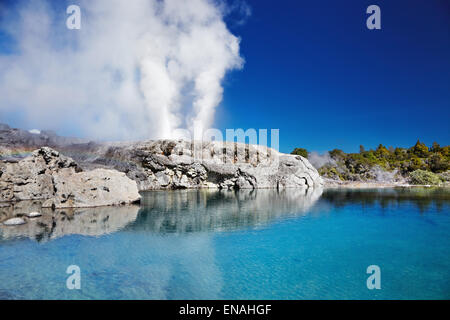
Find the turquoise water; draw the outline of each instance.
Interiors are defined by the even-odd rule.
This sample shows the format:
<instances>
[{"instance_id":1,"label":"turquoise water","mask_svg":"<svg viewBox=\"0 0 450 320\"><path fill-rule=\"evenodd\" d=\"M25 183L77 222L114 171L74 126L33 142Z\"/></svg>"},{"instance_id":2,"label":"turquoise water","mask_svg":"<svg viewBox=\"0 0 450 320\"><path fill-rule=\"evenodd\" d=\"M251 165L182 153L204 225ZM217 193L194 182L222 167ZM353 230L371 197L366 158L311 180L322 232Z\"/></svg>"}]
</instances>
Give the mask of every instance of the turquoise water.
<instances>
[{"instance_id":1,"label":"turquoise water","mask_svg":"<svg viewBox=\"0 0 450 320\"><path fill-rule=\"evenodd\" d=\"M230 192L206 191L145 192L142 206L45 212L43 217L18 227L0 227L0 299L450 299L450 194L447 189L413 189L344 190L284 191L266 190ZM68 265L79 265L81 272L81 290L69 290L66 286ZM369 290L366 285L368 265L379 265L381 272L381 289Z\"/></svg>"}]
</instances>

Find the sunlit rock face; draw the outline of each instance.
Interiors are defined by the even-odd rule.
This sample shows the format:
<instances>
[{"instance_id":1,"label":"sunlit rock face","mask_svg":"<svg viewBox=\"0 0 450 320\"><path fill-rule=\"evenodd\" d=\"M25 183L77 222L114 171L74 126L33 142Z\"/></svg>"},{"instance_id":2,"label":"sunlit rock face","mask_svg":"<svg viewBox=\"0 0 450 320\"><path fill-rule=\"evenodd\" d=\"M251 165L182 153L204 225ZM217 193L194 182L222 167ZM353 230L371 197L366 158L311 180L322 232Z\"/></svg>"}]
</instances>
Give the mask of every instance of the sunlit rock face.
<instances>
[{"instance_id":1,"label":"sunlit rock face","mask_svg":"<svg viewBox=\"0 0 450 320\"><path fill-rule=\"evenodd\" d=\"M140 190L166 189L207 188L232 189L244 189L318 187L323 183L316 169L304 157L279 153L273 149L262 146L228 142L194 142L182 140L158 140L145 142L104 144L96 147L90 146L89 152L97 155L96 159L83 157L80 165L88 167L96 166L111 167L119 171L126 172L127 176L136 181Z\"/></svg>"},{"instance_id":2,"label":"sunlit rock face","mask_svg":"<svg viewBox=\"0 0 450 320\"><path fill-rule=\"evenodd\" d=\"M73 160L60 154L49 148L42 148L32 153L31 156L16 162L7 161L5 162L0 162L0 201L14 201L38 199L47 199L53 196L54 192L52 178L52 174L60 170L65 169L74 173L81 170Z\"/></svg>"},{"instance_id":3,"label":"sunlit rock face","mask_svg":"<svg viewBox=\"0 0 450 320\"><path fill-rule=\"evenodd\" d=\"M135 181L139 190L209 188L223 189L304 188L319 187L324 183L316 170L304 157L280 153L273 149L263 146L221 141L197 142L182 140L160 140L137 142L103 143L80 141L42 133L34 134L20 130L5 127L0 133L0 172L4 171L4 167L21 159L23 153L16 153L17 149L23 151L31 147L49 146L60 152L60 157L67 156L74 163L70 170L77 168L86 172L99 168L104 169L112 169L125 173L127 177ZM0 195L5 200L15 198L18 200L27 198L14 193L11 189L6 188L0 175ZM44 175L36 184L43 188L50 185L49 177ZM31 165L28 171L33 174L43 169L38 160L34 169ZM31 191L51 194L51 189ZM15 186L20 189L19 182Z\"/></svg>"},{"instance_id":4,"label":"sunlit rock face","mask_svg":"<svg viewBox=\"0 0 450 320\"><path fill-rule=\"evenodd\" d=\"M14 162L8 161L0 162L0 202L28 200L47 200L43 206L57 208L80 207L90 207L125 204L132 203L140 199L136 183L121 172L115 170L99 169L83 172L74 160L61 154L57 151L47 147L43 147L33 152L29 157Z\"/></svg>"},{"instance_id":5,"label":"sunlit rock face","mask_svg":"<svg viewBox=\"0 0 450 320\"><path fill-rule=\"evenodd\" d=\"M43 207L64 208L79 208L129 204L138 201L140 198L136 183L127 177L124 173L108 169L96 169L86 172L74 173L67 170L62 170L53 175L53 183L55 194L52 198L44 202Z\"/></svg>"},{"instance_id":6,"label":"sunlit rock face","mask_svg":"<svg viewBox=\"0 0 450 320\"><path fill-rule=\"evenodd\" d=\"M248 227L258 227L282 217L295 216L308 214L311 209L321 196L323 189L318 188L275 190L271 189L230 191L222 190L201 190L197 191L187 190L168 192L145 192L141 201L142 208L136 222L128 226L127 229L167 233L177 233L233 230Z\"/></svg>"},{"instance_id":7,"label":"sunlit rock face","mask_svg":"<svg viewBox=\"0 0 450 320\"><path fill-rule=\"evenodd\" d=\"M23 237L32 239L38 241L46 241L58 238L63 236L75 234L89 236L99 236L117 231L136 219L139 211L139 206L133 205L124 206L77 209L54 210L42 208L40 201L23 201L8 206L0 207L0 222L12 217L22 217L26 222L25 224L16 226L7 226L0 224L0 238L5 240ZM42 213L42 217L30 218L26 217L24 212L38 211Z\"/></svg>"}]
</instances>

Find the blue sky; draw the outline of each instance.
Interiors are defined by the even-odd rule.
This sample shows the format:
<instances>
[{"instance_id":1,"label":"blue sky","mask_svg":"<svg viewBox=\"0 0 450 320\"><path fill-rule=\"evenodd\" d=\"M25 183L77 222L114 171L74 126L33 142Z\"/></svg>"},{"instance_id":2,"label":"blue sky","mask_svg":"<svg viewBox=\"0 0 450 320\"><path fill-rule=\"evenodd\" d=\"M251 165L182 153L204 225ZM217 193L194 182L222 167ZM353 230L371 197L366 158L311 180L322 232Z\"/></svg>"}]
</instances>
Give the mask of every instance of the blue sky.
<instances>
[{"instance_id":1,"label":"blue sky","mask_svg":"<svg viewBox=\"0 0 450 320\"><path fill-rule=\"evenodd\" d=\"M442 144L449 144L450 96L450 1L292 1L282 0L278 2L260 0L248 2L252 8L252 15L244 26L232 27L232 31L242 38L241 50L246 62L243 70L231 73L226 84L224 100L218 114L218 123L221 128L280 128L280 150L287 152L298 146L320 151L340 148L349 152L357 152L361 143L367 148L376 147L379 143L396 146L411 146L419 138L428 144L436 140ZM381 9L381 30L367 30L365 9L372 4L377 4Z\"/></svg>"},{"instance_id":2,"label":"blue sky","mask_svg":"<svg viewBox=\"0 0 450 320\"><path fill-rule=\"evenodd\" d=\"M241 38L241 56L246 60L243 69L228 73L224 85L224 97L216 112L215 126L221 129L231 128L280 129L280 150L287 153L297 146L321 152L338 147L348 152L358 152L360 143L367 148L374 148L380 143L389 146L412 146L418 138L430 145L434 140L443 145L449 144L450 94L450 2L443 0L420 1L416 0L358 1L246 0L252 12L243 24L236 22L243 18L234 12L225 19L232 33ZM367 30L366 25L366 7L376 3L381 9L381 30ZM0 111L0 121L19 127L25 126L19 113L4 113ZM10 38L0 31L0 54L10 54L13 47ZM68 127L57 133L76 136L78 130Z\"/></svg>"}]
</instances>

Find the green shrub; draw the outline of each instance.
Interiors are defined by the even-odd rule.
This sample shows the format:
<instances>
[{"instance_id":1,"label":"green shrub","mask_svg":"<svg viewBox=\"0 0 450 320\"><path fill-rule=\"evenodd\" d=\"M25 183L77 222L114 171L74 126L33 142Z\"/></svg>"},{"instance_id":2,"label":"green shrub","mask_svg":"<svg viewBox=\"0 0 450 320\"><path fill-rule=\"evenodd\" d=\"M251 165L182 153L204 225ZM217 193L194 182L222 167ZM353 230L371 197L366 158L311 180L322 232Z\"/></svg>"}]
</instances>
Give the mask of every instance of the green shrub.
<instances>
[{"instance_id":1,"label":"green shrub","mask_svg":"<svg viewBox=\"0 0 450 320\"><path fill-rule=\"evenodd\" d=\"M334 149L329 152L330 157L335 160L332 166L336 168L332 171L329 165L318 172L322 175L331 178L338 178L343 180L360 178L371 180L370 173L375 166L377 166L386 171L390 171L397 170L404 178L409 177L410 173L418 170L425 171L430 171L437 174L444 173L450 169L450 146L441 146L435 141L430 149L423 143L418 140L415 145L409 148L403 148L399 147L395 148L391 147L387 148L380 143L374 151L373 149L367 150L361 144L359 153L346 153L340 149ZM308 153L306 149L302 148L297 148L291 153L307 157Z\"/></svg>"},{"instance_id":2,"label":"green shrub","mask_svg":"<svg viewBox=\"0 0 450 320\"><path fill-rule=\"evenodd\" d=\"M337 160L344 159L346 155L346 153L340 149L334 149L328 152L331 157L332 158Z\"/></svg>"},{"instance_id":3,"label":"green shrub","mask_svg":"<svg viewBox=\"0 0 450 320\"><path fill-rule=\"evenodd\" d=\"M441 181L440 177L438 175L428 171L420 170L420 169L412 172L409 177L411 183L417 185L438 185L442 182Z\"/></svg>"},{"instance_id":4,"label":"green shrub","mask_svg":"<svg viewBox=\"0 0 450 320\"><path fill-rule=\"evenodd\" d=\"M308 151L306 149L302 148L296 148L290 153L294 155L299 155L305 158L309 157L308 156Z\"/></svg>"},{"instance_id":5,"label":"green shrub","mask_svg":"<svg viewBox=\"0 0 450 320\"><path fill-rule=\"evenodd\" d=\"M438 174L440 178L443 182L448 184L449 182L450 184L450 171L448 171Z\"/></svg>"}]
</instances>

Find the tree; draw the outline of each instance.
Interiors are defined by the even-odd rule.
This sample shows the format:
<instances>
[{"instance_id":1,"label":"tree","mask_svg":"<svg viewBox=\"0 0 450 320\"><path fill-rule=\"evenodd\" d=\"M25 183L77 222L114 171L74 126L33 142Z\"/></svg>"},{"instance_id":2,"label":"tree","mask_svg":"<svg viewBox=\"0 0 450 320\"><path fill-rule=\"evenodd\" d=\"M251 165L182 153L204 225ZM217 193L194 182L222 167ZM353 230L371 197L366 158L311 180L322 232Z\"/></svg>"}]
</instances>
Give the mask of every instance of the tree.
<instances>
[{"instance_id":1,"label":"tree","mask_svg":"<svg viewBox=\"0 0 450 320\"><path fill-rule=\"evenodd\" d=\"M360 145L359 147L359 151L361 154L365 152L365 149L363 145Z\"/></svg>"},{"instance_id":2,"label":"tree","mask_svg":"<svg viewBox=\"0 0 450 320\"><path fill-rule=\"evenodd\" d=\"M375 152L375 154L376 156L381 158L384 157L388 156L389 154L389 152L387 148L381 144L380 143Z\"/></svg>"},{"instance_id":3,"label":"tree","mask_svg":"<svg viewBox=\"0 0 450 320\"><path fill-rule=\"evenodd\" d=\"M441 148L441 152L443 156L449 158L450 156L450 146L446 146Z\"/></svg>"},{"instance_id":4,"label":"tree","mask_svg":"<svg viewBox=\"0 0 450 320\"><path fill-rule=\"evenodd\" d=\"M421 143L419 139L418 139L414 147L413 147L409 150L415 155L420 158L425 158L428 156L429 152L428 147L423 143Z\"/></svg>"},{"instance_id":5,"label":"tree","mask_svg":"<svg viewBox=\"0 0 450 320\"><path fill-rule=\"evenodd\" d=\"M444 172L449 169L450 166L448 161L446 161L444 157L439 153L435 153L429 158L428 163L431 170L432 171L437 173L442 172Z\"/></svg>"},{"instance_id":6,"label":"tree","mask_svg":"<svg viewBox=\"0 0 450 320\"><path fill-rule=\"evenodd\" d=\"M437 142L433 142L432 146L433 147L429 150L434 153L439 152L441 152L441 148L439 144Z\"/></svg>"},{"instance_id":7,"label":"tree","mask_svg":"<svg viewBox=\"0 0 450 320\"><path fill-rule=\"evenodd\" d=\"M420 158L413 156L410 161L409 170L412 171L420 169L425 170L427 169L425 164Z\"/></svg>"},{"instance_id":8,"label":"tree","mask_svg":"<svg viewBox=\"0 0 450 320\"><path fill-rule=\"evenodd\" d=\"M294 155L299 155L305 158L309 157L308 156L308 151L306 149L302 148L296 148L290 153Z\"/></svg>"},{"instance_id":9,"label":"tree","mask_svg":"<svg viewBox=\"0 0 450 320\"><path fill-rule=\"evenodd\" d=\"M345 154L342 150L338 149L332 149L334 150L329 151L329 156L330 154L331 158L336 159L341 159L345 158Z\"/></svg>"}]
</instances>

